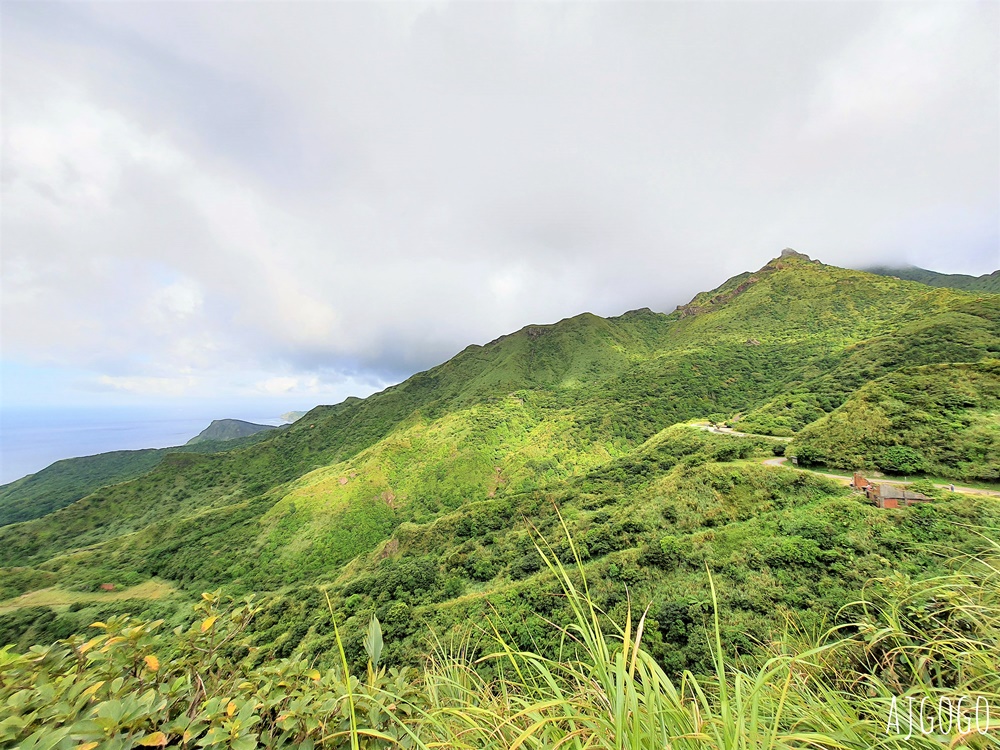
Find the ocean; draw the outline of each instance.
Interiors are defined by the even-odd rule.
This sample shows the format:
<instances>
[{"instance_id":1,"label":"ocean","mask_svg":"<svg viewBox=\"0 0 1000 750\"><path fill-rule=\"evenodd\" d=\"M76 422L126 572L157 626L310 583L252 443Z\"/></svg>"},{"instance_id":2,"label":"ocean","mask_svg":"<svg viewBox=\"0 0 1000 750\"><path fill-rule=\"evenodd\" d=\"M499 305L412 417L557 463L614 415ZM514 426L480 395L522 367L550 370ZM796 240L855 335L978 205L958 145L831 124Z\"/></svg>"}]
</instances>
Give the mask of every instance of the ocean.
<instances>
[{"instance_id":1,"label":"ocean","mask_svg":"<svg viewBox=\"0 0 1000 750\"><path fill-rule=\"evenodd\" d=\"M232 418L263 424L279 425L285 423L277 417L235 413L220 413L197 407L187 410L126 407L29 409L7 408L0 410L0 484L5 484L42 469L60 459L98 454L109 451L169 447L183 444L206 428L213 419Z\"/></svg>"}]
</instances>

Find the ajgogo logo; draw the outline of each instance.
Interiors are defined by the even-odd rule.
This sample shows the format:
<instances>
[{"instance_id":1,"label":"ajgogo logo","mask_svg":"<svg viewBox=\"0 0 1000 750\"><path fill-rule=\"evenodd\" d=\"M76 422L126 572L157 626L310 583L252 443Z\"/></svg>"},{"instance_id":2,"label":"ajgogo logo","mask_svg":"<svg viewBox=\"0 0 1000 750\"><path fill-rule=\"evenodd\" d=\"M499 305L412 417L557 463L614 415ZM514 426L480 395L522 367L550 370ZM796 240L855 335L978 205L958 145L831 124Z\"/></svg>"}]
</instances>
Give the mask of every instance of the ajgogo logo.
<instances>
[{"instance_id":1,"label":"ajgogo logo","mask_svg":"<svg viewBox=\"0 0 1000 750\"><path fill-rule=\"evenodd\" d=\"M886 733L898 736L903 734L905 724L906 734L904 739L910 739L914 734L927 735L949 735L954 732L960 735L968 735L974 733L984 735L989 732L991 719L989 701L983 696L963 696L958 698L942 697L935 704L926 696L918 701L913 697L906 698L905 715L900 708L900 701L894 696L891 702L886 729Z\"/></svg>"}]
</instances>

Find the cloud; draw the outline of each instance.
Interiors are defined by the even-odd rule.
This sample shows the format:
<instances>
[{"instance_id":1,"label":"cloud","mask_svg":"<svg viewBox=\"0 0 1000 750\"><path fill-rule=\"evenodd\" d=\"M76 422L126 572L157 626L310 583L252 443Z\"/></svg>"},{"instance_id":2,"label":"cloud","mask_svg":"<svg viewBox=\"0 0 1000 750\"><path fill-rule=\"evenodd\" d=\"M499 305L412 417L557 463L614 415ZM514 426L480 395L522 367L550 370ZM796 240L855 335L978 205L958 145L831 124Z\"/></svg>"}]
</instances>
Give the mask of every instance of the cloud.
<instances>
[{"instance_id":1,"label":"cloud","mask_svg":"<svg viewBox=\"0 0 1000 750\"><path fill-rule=\"evenodd\" d=\"M1000 83L996 4L663 3L659 4L41 4L3 5L3 358L23 364L88 371L97 385L138 394L300 394L333 398L349 388L373 389L529 323L551 321L586 310L607 315L642 306L666 310L791 246L835 264L914 260L942 271L983 272L996 268L1000 199Z\"/></svg>"},{"instance_id":2,"label":"cloud","mask_svg":"<svg viewBox=\"0 0 1000 750\"><path fill-rule=\"evenodd\" d=\"M149 318L157 322L167 323L188 318L200 311L203 304L203 295L199 285L194 281L187 279L183 279L159 288L153 294L148 304Z\"/></svg>"},{"instance_id":3,"label":"cloud","mask_svg":"<svg viewBox=\"0 0 1000 750\"><path fill-rule=\"evenodd\" d=\"M891 132L912 126L916 118L939 119L929 110L943 106L956 93L970 93L988 97L989 76L982 76L983 65L989 64L991 40L995 46L995 36L989 24L979 25L983 11L967 3L941 3L915 6L889 6L870 27L836 56L822 66L822 75L810 102L810 114L804 130L815 136L854 135L860 129Z\"/></svg>"},{"instance_id":4,"label":"cloud","mask_svg":"<svg viewBox=\"0 0 1000 750\"><path fill-rule=\"evenodd\" d=\"M174 397L191 395L198 383L198 379L194 377L134 377L112 376L103 375L97 379L97 383L107 389L145 396L170 396Z\"/></svg>"},{"instance_id":5,"label":"cloud","mask_svg":"<svg viewBox=\"0 0 1000 750\"><path fill-rule=\"evenodd\" d=\"M270 394L277 394L288 393L296 390L300 382L299 378L291 377L277 377L268 379L259 383L257 388L262 392Z\"/></svg>"}]
</instances>

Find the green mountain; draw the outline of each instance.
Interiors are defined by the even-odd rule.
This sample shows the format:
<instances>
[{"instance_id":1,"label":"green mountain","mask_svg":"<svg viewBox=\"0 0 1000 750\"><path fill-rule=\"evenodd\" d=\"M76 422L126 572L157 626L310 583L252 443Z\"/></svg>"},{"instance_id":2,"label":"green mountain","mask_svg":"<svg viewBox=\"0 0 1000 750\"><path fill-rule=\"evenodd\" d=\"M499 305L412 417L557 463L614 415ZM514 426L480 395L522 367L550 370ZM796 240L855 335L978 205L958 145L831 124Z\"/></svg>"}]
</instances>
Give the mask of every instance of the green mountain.
<instances>
[{"instance_id":1,"label":"green mountain","mask_svg":"<svg viewBox=\"0 0 1000 750\"><path fill-rule=\"evenodd\" d=\"M973 298L956 302L948 309L907 320L890 332L844 347L827 367L816 371L776 397L742 415L739 422L741 429L756 433L789 436L843 404L849 396L866 383L906 366L956 362L973 362L1000 356L997 344L1000 337L1000 298L996 295L979 295Z\"/></svg>"},{"instance_id":2,"label":"green mountain","mask_svg":"<svg viewBox=\"0 0 1000 750\"><path fill-rule=\"evenodd\" d=\"M944 274L912 266L893 267L880 266L865 269L870 273L907 280L916 281L933 287L946 287L971 291L982 291L994 293L1000 293L1000 269L977 277L963 274Z\"/></svg>"},{"instance_id":3,"label":"green mountain","mask_svg":"<svg viewBox=\"0 0 1000 750\"><path fill-rule=\"evenodd\" d=\"M271 425L262 425L234 419L221 419L212 421L208 427L196 436L188 441L188 445L206 441L227 441L247 437L263 431L278 429Z\"/></svg>"},{"instance_id":4,"label":"green mountain","mask_svg":"<svg viewBox=\"0 0 1000 750\"><path fill-rule=\"evenodd\" d=\"M163 449L150 449L134 451L117 451L85 457L61 460L38 472L0 487L0 526L40 517L82 498L101 487L134 478L147 472L162 460Z\"/></svg>"},{"instance_id":5,"label":"green mountain","mask_svg":"<svg viewBox=\"0 0 1000 750\"><path fill-rule=\"evenodd\" d=\"M818 463L835 467L875 469L898 474L915 474L923 472L957 479L1000 480L1000 360L994 359L973 363L928 365L904 368L869 383L856 392L839 408L802 430L788 448L806 465Z\"/></svg>"},{"instance_id":6,"label":"green mountain","mask_svg":"<svg viewBox=\"0 0 1000 750\"><path fill-rule=\"evenodd\" d=\"M614 621L640 617L648 602L647 648L670 673L712 665L706 625L713 609L707 569L713 572L726 651L750 655L783 631L790 617L803 629L825 629L874 577L945 571L936 549L973 552L980 540L969 528L998 528L1000 504L990 497L950 496L927 506L891 512L874 509L828 478L762 463L786 450L783 440L714 434L686 422L730 420L742 431L796 436L791 445L807 460L887 468L886 452L901 446L920 454L928 471L991 479L996 357L1000 351L1000 295L943 288L825 265L789 250L756 271L739 275L667 315L644 309L607 319L586 313L549 325L532 325L482 346L469 346L452 359L373 396L315 408L293 424L208 453L170 451L141 475L96 489L43 517L0 528L0 563L6 601L0 601L0 637L24 646L74 632L89 622L123 610L180 622L190 600L209 588L260 596L263 609L245 631L247 657L256 663L300 653L329 664L337 650L331 615L342 627L346 660L362 664L364 632L373 613L382 623L391 664L414 663L433 648L433 640L496 617L515 646L551 652L570 617L559 584L534 550L541 534L564 564L579 559L594 601ZM865 424L882 431L843 459L859 409L883 415Z\"/></svg>"},{"instance_id":7,"label":"green mountain","mask_svg":"<svg viewBox=\"0 0 1000 750\"><path fill-rule=\"evenodd\" d=\"M262 438L265 433L259 432L244 438L231 438L224 440L189 441L188 445L168 448L111 452L83 457L60 460L40 471L0 487L0 526L42 517L87 496L96 490L141 476L159 464L169 452L183 452L210 453L250 444Z\"/></svg>"}]
</instances>

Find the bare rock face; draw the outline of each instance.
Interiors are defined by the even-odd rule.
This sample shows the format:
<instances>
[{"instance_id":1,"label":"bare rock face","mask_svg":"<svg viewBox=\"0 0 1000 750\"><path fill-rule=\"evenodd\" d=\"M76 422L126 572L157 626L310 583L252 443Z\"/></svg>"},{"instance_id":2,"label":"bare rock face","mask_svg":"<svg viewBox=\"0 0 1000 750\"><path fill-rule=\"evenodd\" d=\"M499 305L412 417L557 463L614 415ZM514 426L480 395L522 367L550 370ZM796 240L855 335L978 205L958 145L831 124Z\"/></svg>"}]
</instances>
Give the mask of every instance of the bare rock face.
<instances>
[{"instance_id":1,"label":"bare rock face","mask_svg":"<svg viewBox=\"0 0 1000 750\"><path fill-rule=\"evenodd\" d=\"M686 305L679 305L676 309L682 318L700 314L725 304L742 293L760 279L760 275L753 275L732 289L715 295L710 298L700 300L696 299Z\"/></svg>"},{"instance_id":2,"label":"bare rock face","mask_svg":"<svg viewBox=\"0 0 1000 750\"><path fill-rule=\"evenodd\" d=\"M791 248L785 248L778 257L771 260L765 267L775 270L781 270L792 266L798 263L802 263L821 264L820 261L811 259L808 255L798 252Z\"/></svg>"},{"instance_id":3,"label":"bare rock face","mask_svg":"<svg viewBox=\"0 0 1000 750\"><path fill-rule=\"evenodd\" d=\"M796 258L801 259L807 261L811 261L811 259L808 255L798 252L791 248L784 248L780 254L779 258Z\"/></svg>"}]
</instances>

